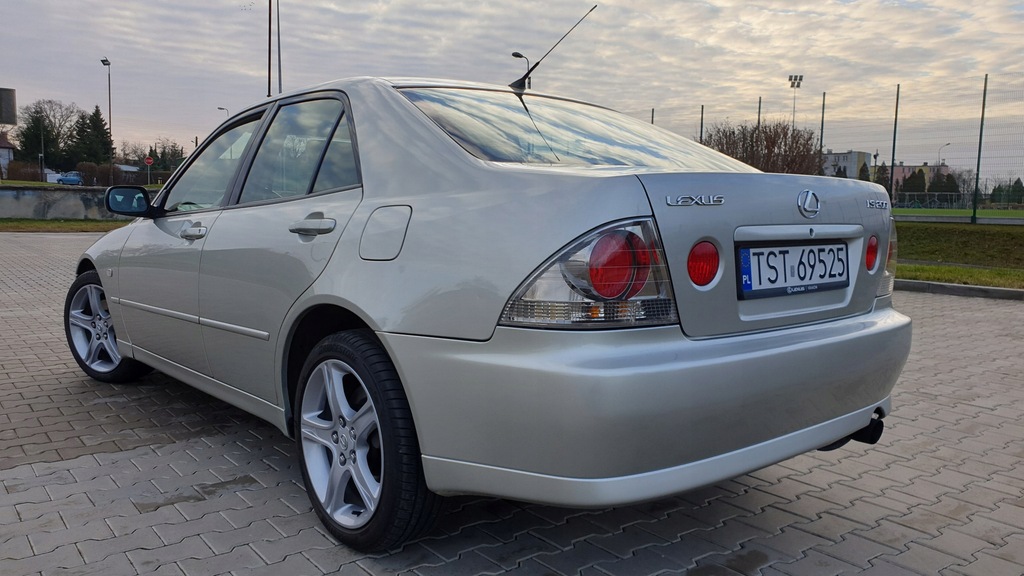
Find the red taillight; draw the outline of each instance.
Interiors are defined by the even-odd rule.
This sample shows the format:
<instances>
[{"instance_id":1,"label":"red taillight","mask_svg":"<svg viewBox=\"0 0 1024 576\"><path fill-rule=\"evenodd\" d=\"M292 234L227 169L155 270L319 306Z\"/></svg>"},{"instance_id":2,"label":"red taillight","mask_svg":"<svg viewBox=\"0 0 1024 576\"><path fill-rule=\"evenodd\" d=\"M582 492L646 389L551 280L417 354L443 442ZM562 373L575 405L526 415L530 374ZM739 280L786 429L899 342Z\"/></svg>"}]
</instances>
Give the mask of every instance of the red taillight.
<instances>
[{"instance_id":1,"label":"red taillight","mask_svg":"<svg viewBox=\"0 0 1024 576\"><path fill-rule=\"evenodd\" d=\"M702 241L697 244L691 249L687 262L687 266L690 279L696 286L705 286L712 282L718 273L720 259L717 248L710 242L706 241Z\"/></svg>"},{"instance_id":2,"label":"red taillight","mask_svg":"<svg viewBox=\"0 0 1024 576\"><path fill-rule=\"evenodd\" d=\"M630 221L615 222L588 233L557 252L517 289L502 312L501 325L580 329L622 328L678 324L673 290L661 242L652 219L643 218Z\"/></svg>"},{"instance_id":3,"label":"red taillight","mask_svg":"<svg viewBox=\"0 0 1024 576\"><path fill-rule=\"evenodd\" d=\"M590 280L595 294L606 299L628 299L634 296L643 288L650 274L651 258L648 248L640 237L634 233L617 229L606 234L595 243L587 264Z\"/></svg>"},{"instance_id":4,"label":"red taillight","mask_svg":"<svg viewBox=\"0 0 1024 576\"><path fill-rule=\"evenodd\" d=\"M875 236L871 236L868 241L865 257L865 261L866 269L870 271L875 269L878 258L878 238Z\"/></svg>"}]
</instances>

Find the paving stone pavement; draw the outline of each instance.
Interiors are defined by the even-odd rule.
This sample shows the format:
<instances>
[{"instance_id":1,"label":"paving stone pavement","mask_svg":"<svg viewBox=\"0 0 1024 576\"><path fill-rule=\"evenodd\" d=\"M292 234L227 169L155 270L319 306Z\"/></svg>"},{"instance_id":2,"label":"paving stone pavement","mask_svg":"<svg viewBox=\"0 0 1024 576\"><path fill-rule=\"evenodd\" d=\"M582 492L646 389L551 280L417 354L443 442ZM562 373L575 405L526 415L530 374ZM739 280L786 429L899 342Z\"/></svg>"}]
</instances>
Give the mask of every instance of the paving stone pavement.
<instances>
[{"instance_id":1,"label":"paving stone pavement","mask_svg":"<svg viewBox=\"0 0 1024 576\"><path fill-rule=\"evenodd\" d=\"M337 544L320 526L303 491L292 443L270 425L162 375L151 375L132 386L103 385L82 375L66 348L60 318L77 257L96 234L0 234L0 575L164 574L169 575L440 575L485 574L606 576L653 574L728 575L1022 575L1024 567L1024 303L897 291L895 303L916 322L912 355L894 394L894 411L878 446L851 444L834 452L808 454L701 490L646 504L599 511L571 510L490 499L455 498L433 533L389 554L363 555Z\"/></svg>"}]
</instances>

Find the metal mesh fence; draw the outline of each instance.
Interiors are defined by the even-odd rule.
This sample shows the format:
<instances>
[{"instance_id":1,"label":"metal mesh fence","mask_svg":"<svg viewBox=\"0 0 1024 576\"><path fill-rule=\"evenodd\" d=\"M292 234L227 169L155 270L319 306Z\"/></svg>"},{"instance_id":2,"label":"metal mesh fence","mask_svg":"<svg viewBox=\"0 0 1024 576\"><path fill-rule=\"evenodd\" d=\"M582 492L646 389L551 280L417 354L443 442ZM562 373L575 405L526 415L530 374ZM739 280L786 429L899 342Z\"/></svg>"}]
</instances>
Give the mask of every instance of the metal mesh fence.
<instances>
[{"instance_id":1,"label":"metal mesh fence","mask_svg":"<svg viewBox=\"0 0 1024 576\"><path fill-rule=\"evenodd\" d=\"M857 179L865 163L873 180L880 169L891 174L893 197L898 206L933 208L971 208L977 184L979 208L1024 209L1024 140L1024 73L1007 75L911 79L897 86L869 87L845 87L821 93L794 90L795 101L789 98L762 98L758 117L758 101L718 98L714 102L681 107L626 111L631 115L656 124L700 141L701 128L723 123L754 125L758 121L793 121L798 128L811 130L821 138L824 156L824 174L835 175L844 162L844 176ZM924 189L907 181L919 171L925 183ZM943 185L939 177L955 180L956 185Z\"/></svg>"}]
</instances>

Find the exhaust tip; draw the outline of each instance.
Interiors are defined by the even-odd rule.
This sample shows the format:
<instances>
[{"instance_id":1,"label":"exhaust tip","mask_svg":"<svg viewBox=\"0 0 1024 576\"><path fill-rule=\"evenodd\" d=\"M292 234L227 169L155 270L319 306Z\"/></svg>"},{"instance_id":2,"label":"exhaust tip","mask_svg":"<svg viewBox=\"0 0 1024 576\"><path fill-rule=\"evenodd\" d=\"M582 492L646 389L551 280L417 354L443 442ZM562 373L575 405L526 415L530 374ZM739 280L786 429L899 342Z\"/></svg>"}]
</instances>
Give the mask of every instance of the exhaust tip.
<instances>
[{"instance_id":1,"label":"exhaust tip","mask_svg":"<svg viewBox=\"0 0 1024 576\"><path fill-rule=\"evenodd\" d=\"M873 418L868 425L857 431L828 445L822 447L817 450L822 451L829 451L837 449L843 446L852 440L872 445L876 444L879 441L884 429L884 424L881 418Z\"/></svg>"},{"instance_id":2,"label":"exhaust tip","mask_svg":"<svg viewBox=\"0 0 1024 576\"><path fill-rule=\"evenodd\" d=\"M875 418L870 421L868 425L852 434L850 438L856 441L872 445L876 444L880 439L884 429L884 424L881 418Z\"/></svg>"}]
</instances>

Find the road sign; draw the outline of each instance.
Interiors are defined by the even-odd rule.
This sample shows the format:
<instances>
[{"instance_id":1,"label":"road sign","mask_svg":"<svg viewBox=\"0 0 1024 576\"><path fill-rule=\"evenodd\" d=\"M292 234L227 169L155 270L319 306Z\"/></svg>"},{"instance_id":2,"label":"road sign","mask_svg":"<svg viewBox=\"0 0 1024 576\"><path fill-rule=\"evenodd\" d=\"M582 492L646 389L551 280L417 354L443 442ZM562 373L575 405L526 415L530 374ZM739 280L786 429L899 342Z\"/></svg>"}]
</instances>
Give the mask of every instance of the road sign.
<instances>
[{"instance_id":1,"label":"road sign","mask_svg":"<svg viewBox=\"0 0 1024 576\"><path fill-rule=\"evenodd\" d=\"M153 165L154 161L155 160L151 157L147 156L144 161L147 166L149 166Z\"/></svg>"}]
</instances>

